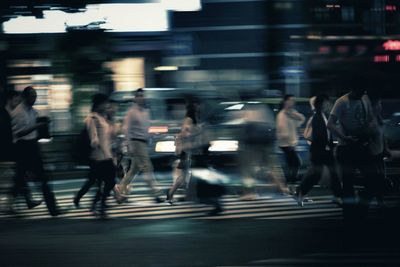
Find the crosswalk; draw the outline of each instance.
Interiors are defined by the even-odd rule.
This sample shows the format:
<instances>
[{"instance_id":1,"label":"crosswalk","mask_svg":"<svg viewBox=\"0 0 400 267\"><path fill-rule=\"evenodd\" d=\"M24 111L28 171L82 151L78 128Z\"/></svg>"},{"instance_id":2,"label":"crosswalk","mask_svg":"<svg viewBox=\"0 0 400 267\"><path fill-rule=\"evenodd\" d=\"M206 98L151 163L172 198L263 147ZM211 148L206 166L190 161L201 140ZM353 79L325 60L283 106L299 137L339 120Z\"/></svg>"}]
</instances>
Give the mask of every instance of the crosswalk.
<instances>
[{"instance_id":1,"label":"crosswalk","mask_svg":"<svg viewBox=\"0 0 400 267\"><path fill-rule=\"evenodd\" d=\"M134 189L128 203L118 204L111 196L109 200L108 216L112 219L147 220L168 219L222 220L248 219L263 220L272 220L285 219L283 220L314 218L319 219L328 219L337 220L342 219L342 209L332 202L332 198L331 194L312 196L312 202L308 203L303 207L299 207L291 196L287 196L270 193L266 193L251 200L242 200L238 194L231 193L222 197L221 201L224 211L217 216L208 216L208 213L212 210L211 206L190 202L176 202L172 205L165 203L154 203L153 198L149 193L144 183L139 182ZM81 208L75 208L72 201L74 195L79 188L64 187L60 187L55 192L58 204L62 210L68 211L59 218L72 220L73 219L92 219L96 217L89 210L93 195L89 194L81 200ZM16 217L30 220L51 218L44 203L32 210L27 209L21 204L17 216L4 213L0 213L0 219L8 219ZM392 198L387 200L388 205L397 203L397 199ZM161 188L166 189L169 184L160 184ZM36 194L35 198L41 198Z\"/></svg>"},{"instance_id":2,"label":"crosswalk","mask_svg":"<svg viewBox=\"0 0 400 267\"><path fill-rule=\"evenodd\" d=\"M239 219L245 218L250 219L289 219L308 218L312 217L319 218L324 217L337 218L341 218L341 209L331 202L331 196L320 196L313 198L314 202L302 208L297 206L294 200L290 197L283 197L261 196L256 199L243 201L236 195L226 195L221 200L224 210L219 216L206 216L213 209L210 206L188 202L175 202L173 206L166 203L156 204L151 196L142 194L143 195L132 195L127 204L116 204L111 198L109 202L108 214L110 218L143 220L166 219L181 219L188 218L206 220L216 220ZM72 201L73 195L65 195L57 198L60 208L69 211L60 218L71 219L94 219L93 215L88 209L91 203L91 197L84 197L81 201L81 208L77 209L73 206ZM30 210L26 209L20 209L17 216L26 219L45 219L50 217L44 204ZM12 218L13 216L5 214L0 214L0 219L5 218Z\"/></svg>"}]
</instances>

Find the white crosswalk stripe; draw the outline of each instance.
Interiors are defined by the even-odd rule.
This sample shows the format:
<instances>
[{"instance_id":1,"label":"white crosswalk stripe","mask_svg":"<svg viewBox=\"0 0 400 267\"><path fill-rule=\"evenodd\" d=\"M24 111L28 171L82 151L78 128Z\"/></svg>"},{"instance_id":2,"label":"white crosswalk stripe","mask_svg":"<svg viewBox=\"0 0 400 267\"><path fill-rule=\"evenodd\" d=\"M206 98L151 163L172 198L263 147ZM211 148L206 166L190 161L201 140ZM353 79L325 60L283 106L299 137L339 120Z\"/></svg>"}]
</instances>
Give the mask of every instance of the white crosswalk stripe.
<instances>
[{"instance_id":1,"label":"white crosswalk stripe","mask_svg":"<svg viewBox=\"0 0 400 267\"><path fill-rule=\"evenodd\" d=\"M299 207L292 197L286 196L268 195L259 197L253 200L241 200L238 195L226 195L221 200L224 211L217 216L208 216L207 214L212 210L211 206L189 202L177 202L172 206L166 203L156 204L152 196L148 194L143 194L135 193L130 196L128 203L118 205L111 196L108 202L110 203L107 212L110 218L143 220L166 219L177 219L190 218L198 220L225 220L240 219L275 220L280 219L284 220L312 218L319 219L342 219L342 209L332 202L332 196L328 195L312 196L313 202L306 203L305 207ZM80 203L81 208L77 209L74 206L72 200L76 189L61 189L56 191L58 205L67 212L59 217L66 219L92 219L96 217L89 210L93 196L89 194L82 199ZM27 209L21 204L16 217L27 219L44 219L52 217L48 214L47 207L43 204L33 209ZM387 204L396 204L398 198L387 198ZM16 215L11 215L0 213L0 219L12 218ZM40 194L33 194L36 199L40 198Z\"/></svg>"}]
</instances>

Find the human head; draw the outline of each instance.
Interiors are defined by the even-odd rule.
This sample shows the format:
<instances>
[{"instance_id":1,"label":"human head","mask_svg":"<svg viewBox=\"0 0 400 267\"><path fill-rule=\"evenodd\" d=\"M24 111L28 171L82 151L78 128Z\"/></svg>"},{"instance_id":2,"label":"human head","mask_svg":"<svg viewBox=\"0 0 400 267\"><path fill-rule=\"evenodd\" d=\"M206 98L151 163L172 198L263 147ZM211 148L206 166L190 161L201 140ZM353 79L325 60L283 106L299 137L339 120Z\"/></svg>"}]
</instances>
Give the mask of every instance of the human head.
<instances>
[{"instance_id":1,"label":"human head","mask_svg":"<svg viewBox=\"0 0 400 267\"><path fill-rule=\"evenodd\" d=\"M347 78L348 80L348 85L350 88L350 94L352 98L360 99L365 93L368 86L368 82L370 79L363 74L353 74L352 76Z\"/></svg>"},{"instance_id":2,"label":"human head","mask_svg":"<svg viewBox=\"0 0 400 267\"><path fill-rule=\"evenodd\" d=\"M108 108L108 105L109 101L107 95L99 93L98 93L92 96L92 112L96 112L101 114L105 114Z\"/></svg>"},{"instance_id":3,"label":"human head","mask_svg":"<svg viewBox=\"0 0 400 267\"><path fill-rule=\"evenodd\" d=\"M29 86L25 88L22 93L22 101L28 106L32 107L35 103L37 98L37 94L35 90L32 86Z\"/></svg>"},{"instance_id":4,"label":"human head","mask_svg":"<svg viewBox=\"0 0 400 267\"><path fill-rule=\"evenodd\" d=\"M288 95L285 95L282 101L282 109L289 109L294 108L295 104L295 102L293 98L294 96L290 94L286 94Z\"/></svg>"},{"instance_id":5,"label":"human head","mask_svg":"<svg viewBox=\"0 0 400 267\"><path fill-rule=\"evenodd\" d=\"M135 102L140 106L144 106L145 101L144 94L144 90L141 88L140 88L136 90L135 95Z\"/></svg>"},{"instance_id":6,"label":"human head","mask_svg":"<svg viewBox=\"0 0 400 267\"><path fill-rule=\"evenodd\" d=\"M20 93L16 91L12 90L6 92L6 104L11 110L15 109L20 102L21 102Z\"/></svg>"},{"instance_id":7,"label":"human head","mask_svg":"<svg viewBox=\"0 0 400 267\"><path fill-rule=\"evenodd\" d=\"M328 97L326 95L320 94L322 95L317 95L314 102L315 111L318 112L325 111L327 108L328 101Z\"/></svg>"},{"instance_id":8,"label":"human head","mask_svg":"<svg viewBox=\"0 0 400 267\"><path fill-rule=\"evenodd\" d=\"M197 124L197 107L195 103L191 102L187 104L186 109L186 117L187 117L191 118L194 124Z\"/></svg>"}]
</instances>

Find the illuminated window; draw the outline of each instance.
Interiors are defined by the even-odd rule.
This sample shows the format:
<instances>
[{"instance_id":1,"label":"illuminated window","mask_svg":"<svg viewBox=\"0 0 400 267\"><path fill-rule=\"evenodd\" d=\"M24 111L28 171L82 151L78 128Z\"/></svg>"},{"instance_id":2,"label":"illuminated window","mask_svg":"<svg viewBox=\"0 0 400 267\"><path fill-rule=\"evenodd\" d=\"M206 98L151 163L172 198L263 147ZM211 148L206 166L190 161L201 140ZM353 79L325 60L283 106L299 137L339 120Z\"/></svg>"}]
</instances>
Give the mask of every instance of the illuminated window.
<instances>
[{"instance_id":1,"label":"illuminated window","mask_svg":"<svg viewBox=\"0 0 400 267\"><path fill-rule=\"evenodd\" d=\"M114 82L114 86L115 90L120 91L132 91L141 88L145 87L144 59L145 58L127 58L118 60L106 63L106 66L113 72L112 79Z\"/></svg>"}]
</instances>

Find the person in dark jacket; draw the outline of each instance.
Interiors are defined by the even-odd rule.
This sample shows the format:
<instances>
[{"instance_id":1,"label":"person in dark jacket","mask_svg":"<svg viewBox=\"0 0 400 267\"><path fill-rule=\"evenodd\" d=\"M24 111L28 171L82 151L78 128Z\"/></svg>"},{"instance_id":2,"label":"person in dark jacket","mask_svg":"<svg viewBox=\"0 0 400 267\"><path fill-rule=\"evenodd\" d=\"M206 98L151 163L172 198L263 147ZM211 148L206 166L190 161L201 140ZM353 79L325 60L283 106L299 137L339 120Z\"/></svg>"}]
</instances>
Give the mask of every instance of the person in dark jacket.
<instances>
[{"instance_id":1,"label":"person in dark jacket","mask_svg":"<svg viewBox=\"0 0 400 267\"><path fill-rule=\"evenodd\" d=\"M324 165L328 168L331 180L331 189L337 203L341 203L340 197L341 195L341 184L337 173L333 149L334 148L332 136L327 127L327 118L323 112L327 109L328 99L325 95L320 95L315 98L314 107L315 105L315 110L311 122L312 131L311 135L310 156L311 166L308 172L297 189L296 195L299 206L303 206L304 197L312 188L316 184L321 180Z\"/></svg>"}]
</instances>

